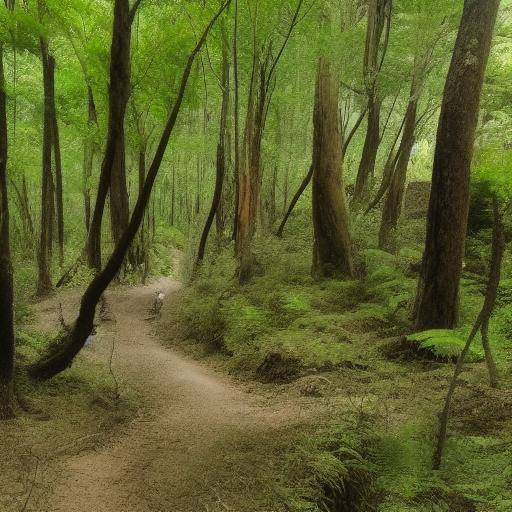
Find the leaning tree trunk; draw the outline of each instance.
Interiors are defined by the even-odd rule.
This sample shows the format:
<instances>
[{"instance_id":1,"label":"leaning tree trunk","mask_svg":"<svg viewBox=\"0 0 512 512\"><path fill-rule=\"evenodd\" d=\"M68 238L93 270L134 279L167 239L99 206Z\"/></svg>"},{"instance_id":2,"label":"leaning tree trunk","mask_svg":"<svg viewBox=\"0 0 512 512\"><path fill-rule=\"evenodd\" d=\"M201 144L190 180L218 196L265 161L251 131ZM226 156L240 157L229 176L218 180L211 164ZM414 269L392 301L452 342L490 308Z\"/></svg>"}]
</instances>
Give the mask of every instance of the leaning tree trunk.
<instances>
[{"instance_id":1,"label":"leaning tree trunk","mask_svg":"<svg viewBox=\"0 0 512 512\"><path fill-rule=\"evenodd\" d=\"M501 277L503 258L505 250L505 239L503 221L496 195L493 199L493 206L494 218L490 270L483 307L476 321L457 362L445 400L443 410L441 411L436 446L433 457L433 469L438 470L441 466L446 440L452 400L457 386L459 377L462 372L466 357L479 330L481 329L486 352L486 357L491 384L497 386L497 373L486 336L489 322L495 307ZM490 365L489 357L493 363Z\"/></svg>"},{"instance_id":2,"label":"leaning tree trunk","mask_svg":"<svg viewBox=\"0 0 512 512\"><path fill-rule=\"evenodd\" d=\"M87 257L89 266L97 270L101 269L101 228L106 199L108 194L115 166L120 162L119 154L124 153L124 122L130 87L130 53L132 17L130 13L128 0L115 0L114 9L113 32L111 50L109 100L109 116L107 134L107 140L101 169L96 201L88 237L87 248Z\"/></svg>"},{"instance_id":3,"label":"leaning tree trunk","mask_svg":"<svg viewBox=\"0 0 512 512\"><path fill-rule=\"evenodd\" d=\"M8 150L7 127L7 112L3 58L3 46L0 42L0 334L0 420L10 418L13 413L13 404L14 348L15 344L14 335L13 304L13 283L10 250L9 219L9 209L7 185L7 164Z\"/></svg>"},{"instance_id":4,"label":"leaning tree trunk","mask_svg":"<svg viewBox=\"0 0 512 512\"><path fill-rule=\"evenodd\" d=\"M231 0L227 0L212 19L188 59L181 81L176 100L160 139L156 152L146 178L143 189L137 200L127 229L123 234L103 270L99 271L84 293L81 302L79 314L70 332L49 353L28 370L31 377L37 379L48 379L67 369L83 347L92 330L96 308L102 295L118 273L123 263L124 259L138 232L151 196L152 189L162 162L170 137L174 129L181 107L194 60L203 46L214 23L228 6ZM110 176L104 173L100 179L109 180Z\"/></svg>"},{"instance_id":5,"label":"leaning tree trunk","mask_svg":"<svg viewBox=\"0 0 512 512\"><path fill-rule=\"evenodd\" d=\"M433 170L432 189L428 213L427 234L417 300L416 325L418 329L451 328L456 325L458 314L458 293L465 243L469 205L469 193L470 171L482 88L499 4L499 0L466 0L449 72L447 77L438 130Z\"/></svg>"},{"instance_id":6,"label":"leaning tree trunk","mask_svg":"<svg viewBox=\"0 0 512 512\"><path fill-rule=\"evenodd\" d=\"M315 98L313 149L313 205L314 247L313 276L318 277L330 277L335 276L354 277L354 270L352 255L352 248L344 187L341 176L342 160L342 147L338 114L338 90L330 71L329 64L324 57L319 59Z\"/></svg>"},{"instance_id":7,"label":"leaning tree trunk","mask_svg":"<svg viewBox=\"0 0 512 512\"><path fill-rule=\"evenodd\" d=\"M44 102L43 129L42 172L41 201L40 240L38 251L38 269L37 294L41 296L49 293L52 288L51 277L51 267L54 214L54 188L52 172L53 116L53 93L54 61L49 55L47 41L41 37L40 42L41 56L43 71Z\"/></svg>"}]
</instances>

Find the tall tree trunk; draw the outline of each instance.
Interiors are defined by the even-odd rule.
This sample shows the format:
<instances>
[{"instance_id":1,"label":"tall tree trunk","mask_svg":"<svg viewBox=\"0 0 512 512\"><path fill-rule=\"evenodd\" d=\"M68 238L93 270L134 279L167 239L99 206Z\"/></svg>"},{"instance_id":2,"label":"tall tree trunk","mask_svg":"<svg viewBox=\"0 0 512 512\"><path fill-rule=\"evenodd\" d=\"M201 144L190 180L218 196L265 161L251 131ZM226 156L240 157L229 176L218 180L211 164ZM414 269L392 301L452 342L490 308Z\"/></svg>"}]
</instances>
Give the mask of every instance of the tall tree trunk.
<instances>
[{"instance_id":1,"label":"tall tree trunk","mask_svg":"<svg viewBox=\"0 0 512 512\"><path fill-rule=\"evenodd\" d=\"M124 154L124 122L130 87L130 60L131 18L128 0L114 0L113 31L110 58L109 116L107 134L107 140L101 169L96 201L87 243L87 254L89 266L97 270L101 270L101 227L105 204L115 167L120 161L120 155Z\"/></svg>"},{"instance_id":2,"label":"tall tree trunk","mask_svg":"<svg viewBox=\"0 0 512 512\"><path fill-rule=\"evenodd\" d=\"M354 193L354 199L357 203L367 198L369 192L370 180L374 175L376 159L381 138L380 131L380 114L382 101L378 91L378 78L386 53L388 44L391 19L391 10L392 4L391 0L370 0L368 8L368 16L363 67L363 72L366 93L368 98L368 115L366 136L361 159L357 175Z\"/></svg>"},{"instance_id":3,"label":"tall tree trunk","mask_svg":"<svg viewBox=\"0 0 512 512\"><path fill-rule=\"evenodd\" d=\"M14 349L15 345L13 311L13 282L10 249L9 218L9 208L7 184L7 167L8 149L7 126L7 105L5 87L5 81L3 61L3 46L0 42L0 334L0 420L10 418L13 414L13 388L14 366Z\"/></svg>"},{"instance_id":4,"label":"tall tree trunk","mask_svg":"<svg viewBox=\"0 0 512 512\"><path fill-rule=\"evenodd\" d=\"M85 217L86 232L89 232L91 221L91 203L90 184L94 161L94 156L96 152L96 146L94 134L97 123L97 116L93 92L91 86L87 85L87 132L84 142L83 186L83 190Z\"/></svg>"},{"instance_id":5,"label":"tall tree trunk","mask_svg":"<svg viewBox=\"0 0 512 512\"><path fill-rule=\"evenodd\" d=\"M43 125L42 175L41 198L40 241L38 251L38 269L37 294L41 296L49 293L52 288L51 277L51 267L54 217L54 188L52 171L53 117L53 91L54 61L49 55L47 41L41 37L40 42L41 59L43 70L44 104Z\"/></svg>"},{"instance_id":6,"label":"tall tree trunk","mask_svg":"<svg viewBox=\"0 0 512 512\"><path fill-rule=\"evenodd\" d=\"M239 230L238 225L239 211L240 207L239 203L241 195L240 160L240 138L239 115L239 96L238 41L238 0L234 0L235 4L233 42L233 69L234 91L234 119L233 123L234 131L234 172L235 192L234 196L235 200L233 219L233 232L232 239L236 241Z\"/></svg>"},{"instance_id":7,"label":"tall tree trunk","mask_svg":"<svg viewBox=\"0 0 512 512\"><path fill-rule=\"evenodd\" d=\"M415 141L415 133L419 91L417 85L413 79L411 95L406 112L402 138L398 151L398 158L390 180L383 209L379 233L379 248L385 250L394 249L390 239L393 231L397 226L400 217L406 181L407 171L413 146Z\"/></svg>"},{"instance_id":8,"label":"tall tree trunk","mask_svg":"<svg viewBox=\"0 0 512 512\"><path fill-rule=\"evenodd\" d=\"M432 186L427 223L427 235L420 281L418 289L416 325L418 329L443 328L453 328L457 322L459 284L465 245L469 204L469 193L470 171L482 88L499 4L499 0L465 0L463 14L445 87L438 130L433 170Z\"/></svg>"},{"instance_id":9,"label":"tall tree trunk","mask_svg":"<svg viewBox=\"0 0 512 512\"><path fill-rule=\"evenodd\" d=\"M206 28L194 49L189 56L181 81L177 97L162 134L151 165L148 171L143 190L136 203L127 229L123 234L103 270L99 272L87 288L82 298L79 314L69 334L45 357L30 368L29 373L34 379L48 379L63 371L71 365L74 359L83 347L92 330L96 308L102 295L120 270L126 255L140 227L147 207L151 197L151 192L159 170L171 135L174 129L181 107L193 63L204 44L213 25L232 0L227 0L214 16ZM103 180L109 180L110 176L104 173Z\"/></svg>"},{"instance_id":10,"label":"tall tree trunk","mask_svg":"<svg viewBox=\"0 0 512 512\"><path fill-rule=\"evenodd\" d=\"M55 60L53 56L49 55L49 59L52 61L51 70L53 74L52 79L53 90L51 95L52 103L51 107L52 111L52 141L54 153L55 175L55 199L56 209L57 231L57 238L59 250L59 262L61 267L64 263L64 217L63 194L62 165L59 131L55 98Z\"/></svg>"},{"instance_id":11,"label":"tall tree trunk","mask_svg":"<svg viewBox=\"0 0 512 512\"><path fill-rule=\"evenodd\" d=\"M337 276L354 277L354 271L352 256L352 248L344 187L342 179L342 145L338 115L338 88L331 74L328 61L323 57L319 59L315 98L313 149L313 217L314 233L313 266L312 273L317 278Z\"/></svg>"},{"instance_id":12,"label":"tall tree trunk","mask_svg":"<svg viewBox=\"0 0 512 512\"><path fill-rule=\"evenodd\" d=\"M196 269L201 265L204 257L208 236L217 212L221 202L226 170L226 153L229 148L226 148L226 141L227 121L230 98L230 65L228 55L227 38L223 29L222 64L222 76L221 80L222 90L222 99L220 121L220 131L216 159L216 177L215 188L209 213L201 236L195 265Z\"/></svg>"}]
</instances>

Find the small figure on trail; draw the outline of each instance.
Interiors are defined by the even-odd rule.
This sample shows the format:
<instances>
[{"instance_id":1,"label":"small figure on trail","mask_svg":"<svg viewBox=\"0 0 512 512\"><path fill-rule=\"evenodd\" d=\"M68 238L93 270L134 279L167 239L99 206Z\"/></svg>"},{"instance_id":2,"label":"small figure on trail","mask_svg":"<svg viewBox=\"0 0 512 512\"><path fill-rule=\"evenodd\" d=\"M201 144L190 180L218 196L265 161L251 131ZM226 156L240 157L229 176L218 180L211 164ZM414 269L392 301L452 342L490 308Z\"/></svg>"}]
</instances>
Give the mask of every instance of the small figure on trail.
<instances>
[{"instance_id":1,"label":"small figure on trail","mask_svg":"<svg viewBox=\"0 0 512 512\"><path fill-rule=\"evenodd\" d=\"M88 347L87 348L91 347L94 340L94 338L97 333L97 330L95 325L92 330L91 333L87 338L85 342L84 347Z\"/></svg>"},{"instance_id":2,"label":"small figure on trail","mask_svg":"<svg viewBox=\"0 0 512 512\"><path fill-rule=\"evenodd\" d=\"M156 291L154 300L151 312L154 316L155 317L160 317L162 306L163 308L163 303L165 296L165 294L161 291Z\"/></svg>"}]
</instances>

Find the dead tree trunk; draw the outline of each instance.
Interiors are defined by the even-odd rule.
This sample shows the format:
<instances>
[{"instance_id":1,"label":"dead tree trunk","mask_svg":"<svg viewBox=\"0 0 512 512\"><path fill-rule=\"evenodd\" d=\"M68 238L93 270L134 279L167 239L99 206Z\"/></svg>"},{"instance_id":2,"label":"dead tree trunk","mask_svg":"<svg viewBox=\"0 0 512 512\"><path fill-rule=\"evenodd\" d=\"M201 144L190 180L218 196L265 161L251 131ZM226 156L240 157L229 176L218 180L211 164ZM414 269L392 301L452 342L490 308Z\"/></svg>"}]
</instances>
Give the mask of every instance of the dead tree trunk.
<instances>
[{"instance_id":1,"label":"dead tree trunk","mask_svg":"<svg viewBox=\"0 0 512 512\"><path fill-rule=\"evenodd\" d=\"M54 187L52 171L53 117L52 111L54 87L53 83L54 69L54 61L49 55L47 41L41 37L40 42L41 59L43 70L44 102L43 129L42 170L41 201L40 240L38 251L38 269L37 294L41 296L49 293L52 288L51 277L51 267L54 217Z\"/></svg>"},{"instance_id":2,"label":"dead tree trunk","mask_svg":"<svg viewBox=\"0 0 512 512\"><path fill-rule=\"evenodd\" d=\"M451 409L451 404L456 388L459 376L462 372L465 359L470 349L471 345L479 330L482 329L482 335L487 334L488 324L494 310L501 277L502 262L505 249L505 241L503 221L496 196L493 200L494 219L492 249L489 276L484 304L457 362L449 387L442 412L441 411L436 447L433 458L433 469L437 470L441 466L447 434L448 423ZM487 360L491 383L497 384L497 375L488 344L486 350L486 357L490 357L493 366L489 365L489 359Z\"/></svg>"},{"instance_id":3,"label":"dead tree trunk","mask_svg":"<svg viewBox=\"0 0 512 512\"><path fill-rule=\"evenodd\" d=\"M83 347L93 328L93 323L96 309L101 297L118 272L143 220L145 212L151 196L152 189L158 173L171 135L175 126L181 107L193 63L204 44L212 27L218 18L227 7L231 0L227 0L212 19L206 28L196 46L189 56L181 81L177 97L162 134L151 165L148 171L143 190L137 200L127 229L122 236L104 268L96 276L87 288L82 298L79 314L69 334L41 360L28 370L31 377L37 379L48 379L63 371L71 365L74 359ZM109 175L103 175L103 179L109 180Z\"/></svg>"},{"instance_id":4,"label":"dead tree trunk","mask_svg":"<svg viewBox=\"0 0 512 512\"><path fill-rule=\"evenodd\" d=\"M479 111L481 91L499 4L499 0L466 0L450 68L447 78L439 123L434 161L432 184L427 224L427 235L417 299L416 325L419 330L434 328L452 328L456 324L458 315L458 293L465 243L469 205L470 170Z\"/></svg>"},{"instance_id":5,"label":"dead tree trunk","mask_svg":"<svg viewBox=\"0 0 512 512\"><path fill-rule=\"evenodd\" d=\"M325 58L320 58L318 66L314 114L313 159L313 222L314 226L313 275L318 278L325 277L342 276L350 278L354 276L354 267L352 257L352 248L344 187L341 175L342 161L342 147L338 114L338 89L330 72L329 65Z\"/></svg>"},{"instance_id":6,"label":"dead tree trunk","mask_svg":"<svg viewBox=\"0 0 512 512\"><path fill-rule=\"evenodd\" d=\"M7 167L8 149L7 126L7 105L5 87L5 81L3 61L3 46L0 42L0 334L0 420L10 418L13 414L13 388L14 366L14 349L15 345L13 311L13 283L10 248L9 217L9 208L7 184Z\"/></svg>"}]
</instances>

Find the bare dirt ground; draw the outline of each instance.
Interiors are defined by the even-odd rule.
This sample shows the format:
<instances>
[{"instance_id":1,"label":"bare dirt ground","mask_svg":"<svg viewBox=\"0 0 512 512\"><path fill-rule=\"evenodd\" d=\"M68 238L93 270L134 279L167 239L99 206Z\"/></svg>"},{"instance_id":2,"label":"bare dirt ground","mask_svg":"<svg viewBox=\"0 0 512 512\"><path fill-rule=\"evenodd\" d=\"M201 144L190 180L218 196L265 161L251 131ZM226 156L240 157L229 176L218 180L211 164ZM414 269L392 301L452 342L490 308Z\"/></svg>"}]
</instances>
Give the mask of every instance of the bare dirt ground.
<instances>
[{"instance_id":1,"label":"bare dirt ground","mask_svg":"<svg viewBox=\"0 0 512 512\"><path fill-rule=\"evenodd\" d=\"M143 403L143 411L121 434L94 450L81 453L66 460L45 510L53 512L192 512L224 510L246 512L260 510L269 512L281 510L278 497L273 495L272 464L278 464L281 455L275 441L284 433L305 422L308 414L297 402L281 399L278 404L263 393L254 393L202 364L161 346L147 317L155 290L161 290L168 296L177 291L180 284L166 277L145 287L118 287L109 292L107 299L113 321L102 325L92 347L85 349L88 359L109 361L114 340L113 371L120 383L120 393L128 386L133 388ZM44 328L45 322L54 323L60 301L67 321L76 310L77 293L68 293L38 305L38 325Z\"/></svg>"}]
</instances>

